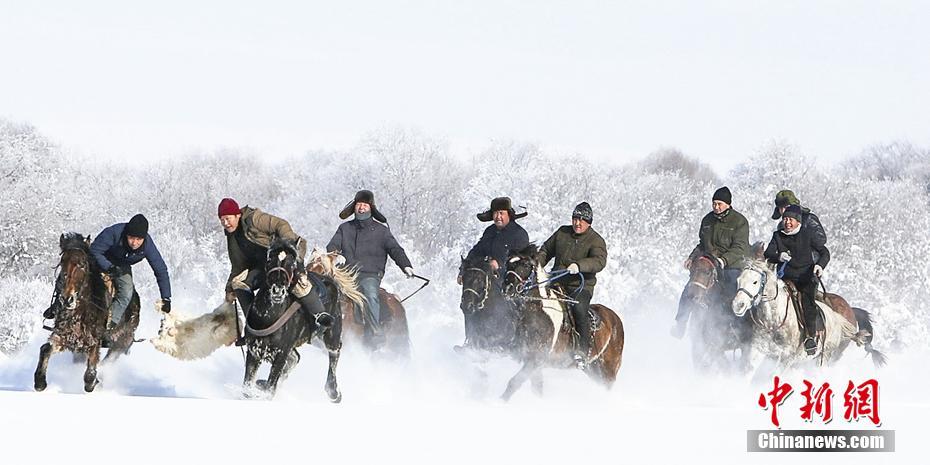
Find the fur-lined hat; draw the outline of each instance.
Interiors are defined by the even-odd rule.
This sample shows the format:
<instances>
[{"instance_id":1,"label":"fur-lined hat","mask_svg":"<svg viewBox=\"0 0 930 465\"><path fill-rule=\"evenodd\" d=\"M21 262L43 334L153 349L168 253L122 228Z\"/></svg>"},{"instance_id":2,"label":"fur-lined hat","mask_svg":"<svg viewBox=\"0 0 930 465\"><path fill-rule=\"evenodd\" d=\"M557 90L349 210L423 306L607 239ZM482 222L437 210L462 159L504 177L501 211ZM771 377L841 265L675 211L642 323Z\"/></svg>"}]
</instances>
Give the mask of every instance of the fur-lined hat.
<instances>
[{"instance_id":1,"label":"fur-lined hat","mask_svg":"<svg viewBox=\"0 0 930 465\"><path fill-rule=\"evenodd\" d=\"M360 190L355 195L354 200L348 203L339 215L340 219L345 219L354 214L355 205L360 202L370 204L372 217L376 220L382 223L387 223L387 221L383 214L377 209L374 200L374 194L368 190Z\"/></svg>"},{"instance_id":2,"label":"fur-lined hat","mask_svg":"<svg viewBox=\"0 0 930 465\"><path fill-rule=\"evenodd\" d=\"M490 208L487 210L476 215L479 221L484 222L488 222L493 221L493 215L495 211L503 210L507 210L512 221L527 216L528 212L525 211L518 214L513 210L511 199L508 197L499 197L493 199L490 204Z\"/></svg>"}]
</instances>

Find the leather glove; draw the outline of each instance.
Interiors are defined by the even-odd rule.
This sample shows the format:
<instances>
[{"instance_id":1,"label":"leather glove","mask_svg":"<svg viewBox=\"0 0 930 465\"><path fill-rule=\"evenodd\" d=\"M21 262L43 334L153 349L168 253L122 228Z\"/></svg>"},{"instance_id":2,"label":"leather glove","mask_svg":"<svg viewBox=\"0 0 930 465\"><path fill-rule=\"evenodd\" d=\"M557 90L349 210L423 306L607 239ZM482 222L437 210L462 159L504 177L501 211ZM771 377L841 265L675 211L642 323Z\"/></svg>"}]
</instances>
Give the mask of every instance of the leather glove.
<instances>
[{"instance_id":1,"label":"leather glove","mask_svg":"<svg viewBox=\"0 0 930 465\"><path fill-rule=\"evenodd\" d=\"M782 262L788 262L792 259L790 252L786 251L782 252L779 256L779 261Z\"/></svg>"},{"instance_id":2,"label":"leather glove","mask_svg":"<svg viewBox=\"0 0 930 465\"><path fill-rule=\"evenodd\" d=\"M817 278L820 278L822 275L823 273L823 269L819 264L814 266L813 271Z\"/></svg>"},{"instance_id":3,"label":"leather glove","mask_svg":"<svg viewBox=\"0 0 930 465\"><path fill-rule=\"evenodd\" d=\"M569 273L569 274L574 275L578 274L580 270L579 269L578 265L576 263L572 263L566 268Z\"/></svg>"},{"instance_id":4,"label":"leather glove","mask_svg":"<svg viewBox=\"0 0 930 465\"><path fill-rule=\"evenodd\" d=\"M405 269L404 267L404 272L408 278L412 278L414 274L414 271L412 267L406 267Z\"/></svg>"},{"instance_id":5,"label":"leather glove","mask_svg":"<svg viewBox=\"0 0 930 465\"><path fill-rule=\"evenodd\" d=\"M107 271L107 272L112 278L116 278L122 275L127 274L131 272L131 265L117 265L113 264Z\"/></svg>"},{"instance_id":6,"label":"leather glove","mask_svg":"<svg viewBox=\"0 0 930 465\"><path fill-rule=\"evenodd\" d=\"M166 314L167 314L171 312L171 299L169 298L165 298L161 299L161 311Z\"/></svg>"}]
</instances>

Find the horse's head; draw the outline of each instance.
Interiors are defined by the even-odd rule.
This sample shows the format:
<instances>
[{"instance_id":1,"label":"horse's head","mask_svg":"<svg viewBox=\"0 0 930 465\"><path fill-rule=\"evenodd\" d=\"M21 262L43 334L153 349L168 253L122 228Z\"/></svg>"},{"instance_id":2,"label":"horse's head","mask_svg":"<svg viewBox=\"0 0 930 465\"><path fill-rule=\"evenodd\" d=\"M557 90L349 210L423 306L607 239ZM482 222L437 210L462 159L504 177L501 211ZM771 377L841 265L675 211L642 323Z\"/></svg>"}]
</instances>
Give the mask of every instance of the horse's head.
<instances>
[{"instance_id":1,"label":"horse's head","mask_svg":"<svg viewBox=\"0 0 930 465\"><path fill-rule=\"evenodd\" d=\"M269 246L265 268L265 278L271 302L275 304L281 304L286 300L290 287L294 283L301 266L297 249L293 242L283 239L275 239Z\"/></svg>"},{"instance_id":2,"label":"horse's head","mask_svg":"<svg viewBox=\"0 0 930 465\"><path fill-rule=\"evenodd\" d=\"M749 260L737 280L738 291L732 303L732 310L737 316L741 317L750 309L758 305L766 295L774 295L777 278L775 274L767 265L764 261L758 260Z\"/></svg>"},{"instance_id":3,"label":"horse's head","mask_svg":"<svg viewBox=\"0 0 930 465\"><path fill-rule=\"evenodd\" d=\"M462 258L460 269L462 281L462 294L460 308L464 311L474 311L483 309L490 295L493 278L493 272L490 261L490 257L475 257L473 258Z\"/></svg>"},{"instance_id":4,"label":"horse's head","mask_svg":"<svg viewBox=\"0 0 930 465\"><path fill-rule=\"evenodd\" d=\"M538 249L534 244L531 244L524 249L517 251L513 251L508 258L507 263L507 270L503 286L504 295L508 297L512 297L523 292L528 285L532 284L536 281L535 276L538 266L538 261L537 257Z\"/></svg>"},{"instance_id":5,"label":"horse's head","mask_svg":"<svg viewBox=\"0 0 930 465\"><path fill-rule=\"evenodd\" d=\"M718 283L719 275L719 271L714 259L706 255L703 255L691 260L689 270L689 280L685 289L685 298L695 302L703 302L708 292Z\"/></svg>"},{"instance_id":6,"label":"horse's head","mask_svg":"<svg viewBox=\"0 0 930 465\"><path fill-rule=\"evenodd\" d=\"M73 311L81 297L81 293L91 276L91 263L89 250L91 239L77 233L70 232L61 235L59 244L61 252L59 280L60 284L59 300L63 308Z\"/></svg>"}]
</instances>

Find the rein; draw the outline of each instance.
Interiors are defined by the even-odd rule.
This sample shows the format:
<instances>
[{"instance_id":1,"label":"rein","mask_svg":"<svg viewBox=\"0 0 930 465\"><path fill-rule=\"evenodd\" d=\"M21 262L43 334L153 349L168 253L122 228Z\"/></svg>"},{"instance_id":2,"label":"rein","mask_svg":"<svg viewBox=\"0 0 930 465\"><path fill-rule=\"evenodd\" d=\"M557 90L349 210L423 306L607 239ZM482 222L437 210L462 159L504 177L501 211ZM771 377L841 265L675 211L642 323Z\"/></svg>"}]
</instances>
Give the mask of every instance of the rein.
<instances>
[{"instance_id":1,"label":"rein","mask_svg":"<svg viewBox=\"0 0 930 465\"><path fill-rule=\"evenodd\" d=\"M749 311L750 317L754 325L759 327L768 332L774 332L782 328L786 323L789 311L790 299L786 301L785 312L781 322L778 326L770 327L765 324L756 318L754 311L758 308L760 304L777 301L780 291L779 286L776 285L776 295L772 298L768 299L764 299L764 292L768 279L768 275L761 271L751 268L746 268L760 274L761 278L759 289L755 295L749 293L749 291L741 287L738 289L737 294L741 292L746 294L751 300L751 305Z\"/></svg>"}]
</instances>

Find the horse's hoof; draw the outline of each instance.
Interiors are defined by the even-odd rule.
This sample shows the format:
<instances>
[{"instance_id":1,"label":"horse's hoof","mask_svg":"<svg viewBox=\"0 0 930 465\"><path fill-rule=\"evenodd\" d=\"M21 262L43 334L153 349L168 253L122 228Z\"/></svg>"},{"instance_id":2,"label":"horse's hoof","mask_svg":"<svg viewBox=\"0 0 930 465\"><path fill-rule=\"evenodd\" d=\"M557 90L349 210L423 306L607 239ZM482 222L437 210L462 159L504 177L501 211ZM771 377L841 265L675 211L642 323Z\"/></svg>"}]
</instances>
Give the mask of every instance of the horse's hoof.
<instances>
[{"instance_id":1,"label":"horse's hoof","mask_svg":"<svg viewBox=\"0 0 930 465\"><path fill-rule=\"evenodd\" d=\"M44 391L47 387L47 382L43 380L42 381L36 380L34 384L34 387L35 391L40 392Z\"/></svg>"},{"instance_id":2,"label":"horse's hoof","mask_svg":"<svg viewBox=\"0 0 930 465\"><path fill-rule=\"evenodd\" d=\"M85 383L84 390L89 393L94 391L95 388L97 384L98 384L96 380L94 382L90 383Z\"/></svg>"},{"instance_id":3,"label":"horse's hoof","mask_svg":"<svg viewBox=\"0 0 930 465\"><path fill-rule=\"evenodd\" d=\"M256 381L256 387L262 391L266 391L268 388L268 381L264 379L260 379Z\"/></svg>"},{"instance_id":4,"label":"horse's hoof","mask_svg":"<svg viewBox=\"0 0 930 465\"><path fill-rule=\"evenodd\" d=\"M336 388L326 387L326 391L329 398L332 403L340 403L342 398L341 392Z\"/></svg>"}]
</instances>

